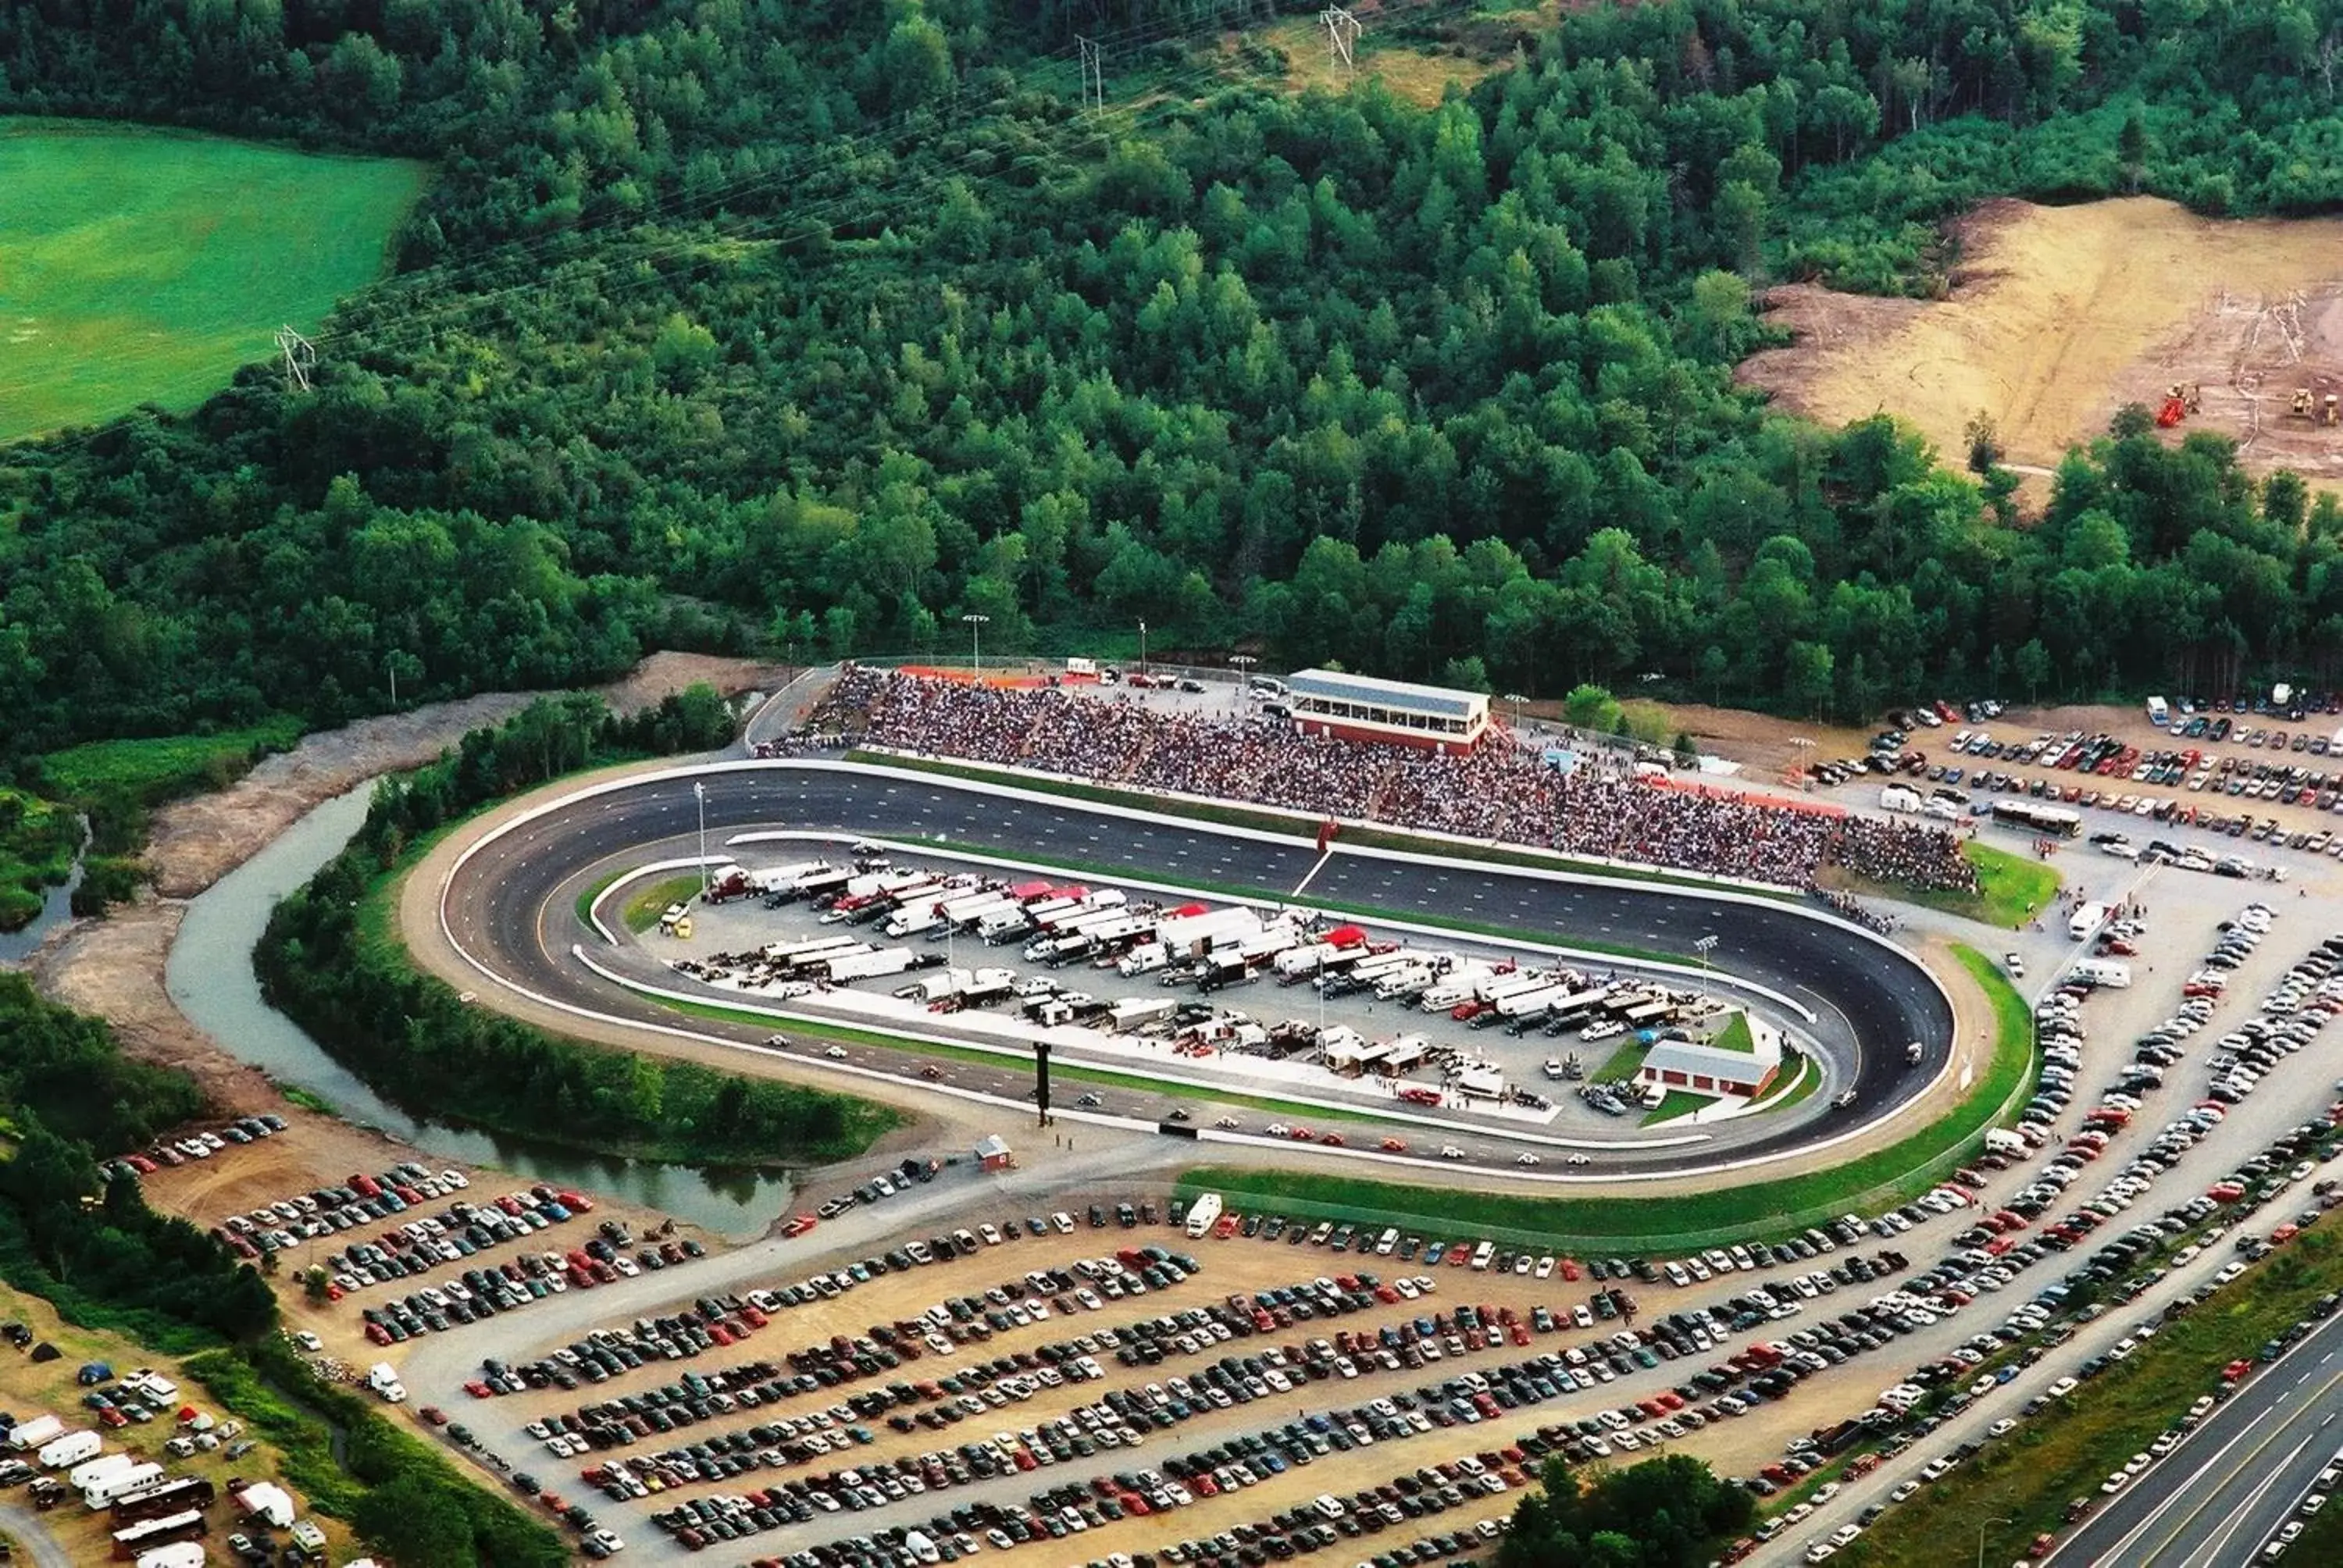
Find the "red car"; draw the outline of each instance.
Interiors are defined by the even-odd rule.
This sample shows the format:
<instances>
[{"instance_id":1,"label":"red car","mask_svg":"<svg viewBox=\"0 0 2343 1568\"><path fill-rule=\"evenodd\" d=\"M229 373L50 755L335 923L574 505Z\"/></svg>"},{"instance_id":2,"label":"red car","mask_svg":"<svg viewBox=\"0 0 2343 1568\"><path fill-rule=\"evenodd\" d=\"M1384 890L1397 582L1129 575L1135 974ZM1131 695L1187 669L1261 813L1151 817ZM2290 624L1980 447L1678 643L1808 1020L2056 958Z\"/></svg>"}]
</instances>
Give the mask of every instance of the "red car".
<instances>
[{"instance_id":1,"label":"red car","mask_svg":"<svg viewBox=\"0 0 2343 1568\"><path fill-rule=\"evenodd\" d=\"M1383 1152L1405 1152L1409 1146L1405 1141L1395 1137L1383 1139L1380 1146Z\"/></svg>"},{"instance_id":2,"label":"red car","mask_svg":"<svg viewBox=\"0 0 2343 1568\"><path fill-rule=\"evenodd\" d=\"M419 1407L417 1413L429 1424L436 1426L446 1426L448 1422L448 1417L442 1410L435 1406L426 1405Z\"/></svg>"},{"instance_id":3,"label":"red car","mask_svg":"<svg viewBox=\"0 0 2343 1568\"><path fill-rule=\"evenodd\" d=\"M784 1238L792 1239L804 1235L815 1228L819 1221L814 1215L800 1213L792 1218L783 1225L781 1233Z\"/></svg>"}]
</instances>

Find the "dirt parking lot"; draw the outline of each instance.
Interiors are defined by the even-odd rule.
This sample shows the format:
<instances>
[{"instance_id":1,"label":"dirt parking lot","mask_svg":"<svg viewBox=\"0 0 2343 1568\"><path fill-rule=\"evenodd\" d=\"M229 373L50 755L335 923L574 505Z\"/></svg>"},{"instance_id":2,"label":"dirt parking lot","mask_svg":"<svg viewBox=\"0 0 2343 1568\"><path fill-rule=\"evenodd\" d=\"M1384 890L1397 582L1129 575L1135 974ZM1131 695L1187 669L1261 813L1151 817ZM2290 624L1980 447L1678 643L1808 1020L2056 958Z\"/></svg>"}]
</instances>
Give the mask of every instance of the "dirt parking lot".
<instances>
[{"instance_id":1,"label":"dirt parking lot","mask_svg":"<svg viewBox=\"0 0 2343 1568\"><path fill-rule=\"evenodd\" d=\"M220 1420L225 1413L176 1360L145 1350L125 1336L66 1325L46 1301L0 1285L0 1322L24 1325L33 1335L26 1349L0 1342L0 1407L20 1425L44 1414L55 1415L67 1432L88 1430L102 1433L105 1452L163 1463L165 1477L201 1476L214 1481L220 1497L206 1512L216 1532L213 1542L236 1526L226 1490L229 1478L276 1481L301 1503L301 1491L283 1476L276 1450L258 1443L229 1461L226 1449L239 1438L182 1459L166 1454L165 1445L179 1430L173 1418L181 1402ZM152 1420L116 1430L105 1427L82 1401L92 1390L76 1382L78 1370L89 1362L103 1362L119 1376L149 1367L178 1384L177 1401ZM54 1509L33 1516L74 1564L109 1561L111 1515L88 1510L79 1496L69 1496ZM341 1522L310 1513L304 1504L299 1517L313 1518L327 1535L334 1562L347 1560L354 1540ZM32 1515L31 1502L22 1490L12 1489L0 1496ZM32 1352L45 1344L59 1352L54 1360L35 1361Z\"/></svg>"}]
</instances>

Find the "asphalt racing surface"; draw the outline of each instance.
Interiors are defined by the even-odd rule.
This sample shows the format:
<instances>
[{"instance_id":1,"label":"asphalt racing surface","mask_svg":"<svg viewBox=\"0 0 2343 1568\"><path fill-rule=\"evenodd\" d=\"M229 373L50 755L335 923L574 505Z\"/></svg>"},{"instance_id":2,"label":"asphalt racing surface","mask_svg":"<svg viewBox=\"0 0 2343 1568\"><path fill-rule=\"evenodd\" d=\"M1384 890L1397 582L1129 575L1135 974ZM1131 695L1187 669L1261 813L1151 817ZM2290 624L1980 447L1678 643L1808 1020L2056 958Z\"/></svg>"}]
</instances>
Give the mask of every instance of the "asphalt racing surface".
<instances>
[{"instance_id":1,"label":"asphalt racing surface","mask_svg":"<svg viewBox=\"0 0 2343 1568\"><path fill-rule=\"evenodd\" d=\"M789 829L906 841L942 839L1013 858L1030 854L1164 882L1252 888L1283 898L1310 876L1301 901L1370 907L1400 920L1469 921L1563 945L1589 941L1687 955L1699 937L1715 936L1713 967L1798 998L1817 1014L1813 1031L1850 1073L1856 1101L1827 1124L1829 1132L1853 1130L1920 1091L1936 1076L1954 1043L1948 1001L1915 959L1790 906L1715 901L1694 892L1602 879L1555 880L1474 861L1445 867L1336 851L1311 878L1320 855L1309 843L1242 838L1198 826L1137 819L1107 808L1019 799L960 789L950 779L808 768L781 762L704 774L706 837L712 855L734 833ZM700 823L689 778L647 780L568 804L490 843L457 872L445 899L456 932L472 956L510 982L556 1000L645 1021L672 1021L666 1009L599 980L568 956L576 876L599 861L681 841L686 857ZM1735 1158L1754 1158L1813 1142L1814 1128L1787 1126L1734 1146ZM1638 1170L1698 1165L1717 1158L1715 1149L1655 1151ZM754 1040L756 1031L701 1021L695 1029ZM1927 1053L1920 1068L1906 1067L1903 1049L1918 1039ZM758 859L789 859L787 846L772 845Z\"/></svg>"}]
</instances>

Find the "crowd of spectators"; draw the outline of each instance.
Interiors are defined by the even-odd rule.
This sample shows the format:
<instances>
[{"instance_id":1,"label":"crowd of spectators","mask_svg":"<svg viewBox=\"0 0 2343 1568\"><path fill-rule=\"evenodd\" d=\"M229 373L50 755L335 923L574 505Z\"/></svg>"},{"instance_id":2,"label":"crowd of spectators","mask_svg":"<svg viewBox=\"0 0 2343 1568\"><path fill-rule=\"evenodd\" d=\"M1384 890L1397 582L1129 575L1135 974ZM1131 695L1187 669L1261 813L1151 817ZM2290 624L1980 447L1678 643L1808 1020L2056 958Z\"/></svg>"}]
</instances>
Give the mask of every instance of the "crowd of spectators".
<instances>
[{"instance_id":1,"label":"crowd of spectators","mask_svg":"<svg viewBox=\"0 0 2343 1568\"><path fill-rule=\"evenodd\" d=\"M1017 766L1133 790L1186 794L1806 888L1824 866L1933 890L1974 890L1976 879L1956 835L1940 828L1806 809L1725 790L1684 789L1641 776L1624 763L1589 758L1565 775L1532 750L1497 736L1463 756L1301 736L1288 720L1249 715L1175 714L1132 701L1098 699L1059 688L997 688L850 666L806 727L822 736L849 735L902 751Z\"/></svg>"}]
</instances>

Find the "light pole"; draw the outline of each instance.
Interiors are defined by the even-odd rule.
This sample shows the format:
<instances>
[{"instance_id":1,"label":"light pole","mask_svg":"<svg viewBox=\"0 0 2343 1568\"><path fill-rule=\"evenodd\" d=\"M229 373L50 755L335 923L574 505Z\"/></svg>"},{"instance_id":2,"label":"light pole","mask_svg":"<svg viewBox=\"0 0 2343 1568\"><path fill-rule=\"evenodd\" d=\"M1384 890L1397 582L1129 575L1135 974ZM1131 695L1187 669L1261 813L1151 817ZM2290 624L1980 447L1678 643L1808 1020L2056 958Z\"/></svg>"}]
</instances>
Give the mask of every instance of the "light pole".
<instances>
[{"instance_id":1,"label":"light pole","mask_svg":"<svg viewBox=\"0 0 2343 1568\"><path fill-rule=\"evenodd\" d=\"M1140 644L1141 674L1144 678L1148 672L1147 641L1148 632L1147 623L1141 618L1138 623Z\"/></svg>"},{"instance_id":2,"label":"light pole","mask_svg":"<svg viewBox=\"0 0 2343 1568\"><path fill-rule=\"evenodd\" d=\"M1712 934L1697 939L1694 944L1700 956L1704 980L1709 971L1709 954L1717 943L1718 938Z\"/></svg>"},{"instance_id":3,"label":"light pole","mask_svg":"<svg viewBox=\"0 0 2343 1568\"><path fill-rule=\"evenodd\" d=\"M1992 1525L2015 1522L2009 1518L1996 1517L1988 1519L1981 1523L1979 1528L1977 1553L1976 1557L1977 1568L1982 1568L1986 1533Z\"/></svg>"},{"instance_id":4,"label":"light pole","mask_svg":"<svg viewBox=\"0 0 2343 1568\"><path fill-rule=\"evenodd\" d=\"M1257 658L1252 656L1238 654L1231 656L1228 662L1237 672L1236 689L1232 700L1241 702L1247 686L1249 669L1259 662Z\"/></svg>"},{"instance_id":5,"label":"light pole","mask_svg":"<svg viewBox=\"0 0 2343 1568\"><path fill-rule=\"evenodd\" d=\"M1503 700L1513 709L1513 727L1518 738L1522 729L1522 710L1527 699L1523 694L1514 692L1505 694Z\"/></svg>"},{"instance_id":6,"label":"light pole","mask_svg":"<svg viewBox=\"0 0 2343 1568\"><path fill-rule=\"evenodd\" d=\"M398 704L397 686L397 651L393 651L386 655L386 663L388 675L391 707L396 709Z\"/></svg>"},{"instance_id":7,"label":"light pole","mask_svg":"<svg viewBox=\"0 0 2343 1568\"><path fill-rule=\"evenodd\" d=\"M704 899L708 886L705 816L705 784L696 781L693 786L699 821L699 864L700 890Z\"/></svg>"},{"instance_id":8,"label":"light pole","mask_svg":"<svg viewBox=\"0 0 2343 1568\"><path fill-rule=\"evenodd\" d=\"M980 683L981 671L980 654L980 627L989 622L990 617L981 613L971 612L962 615L961 619L971 627L971 653L973 671L976 681Z\"/></svg>"}]
</instances>

